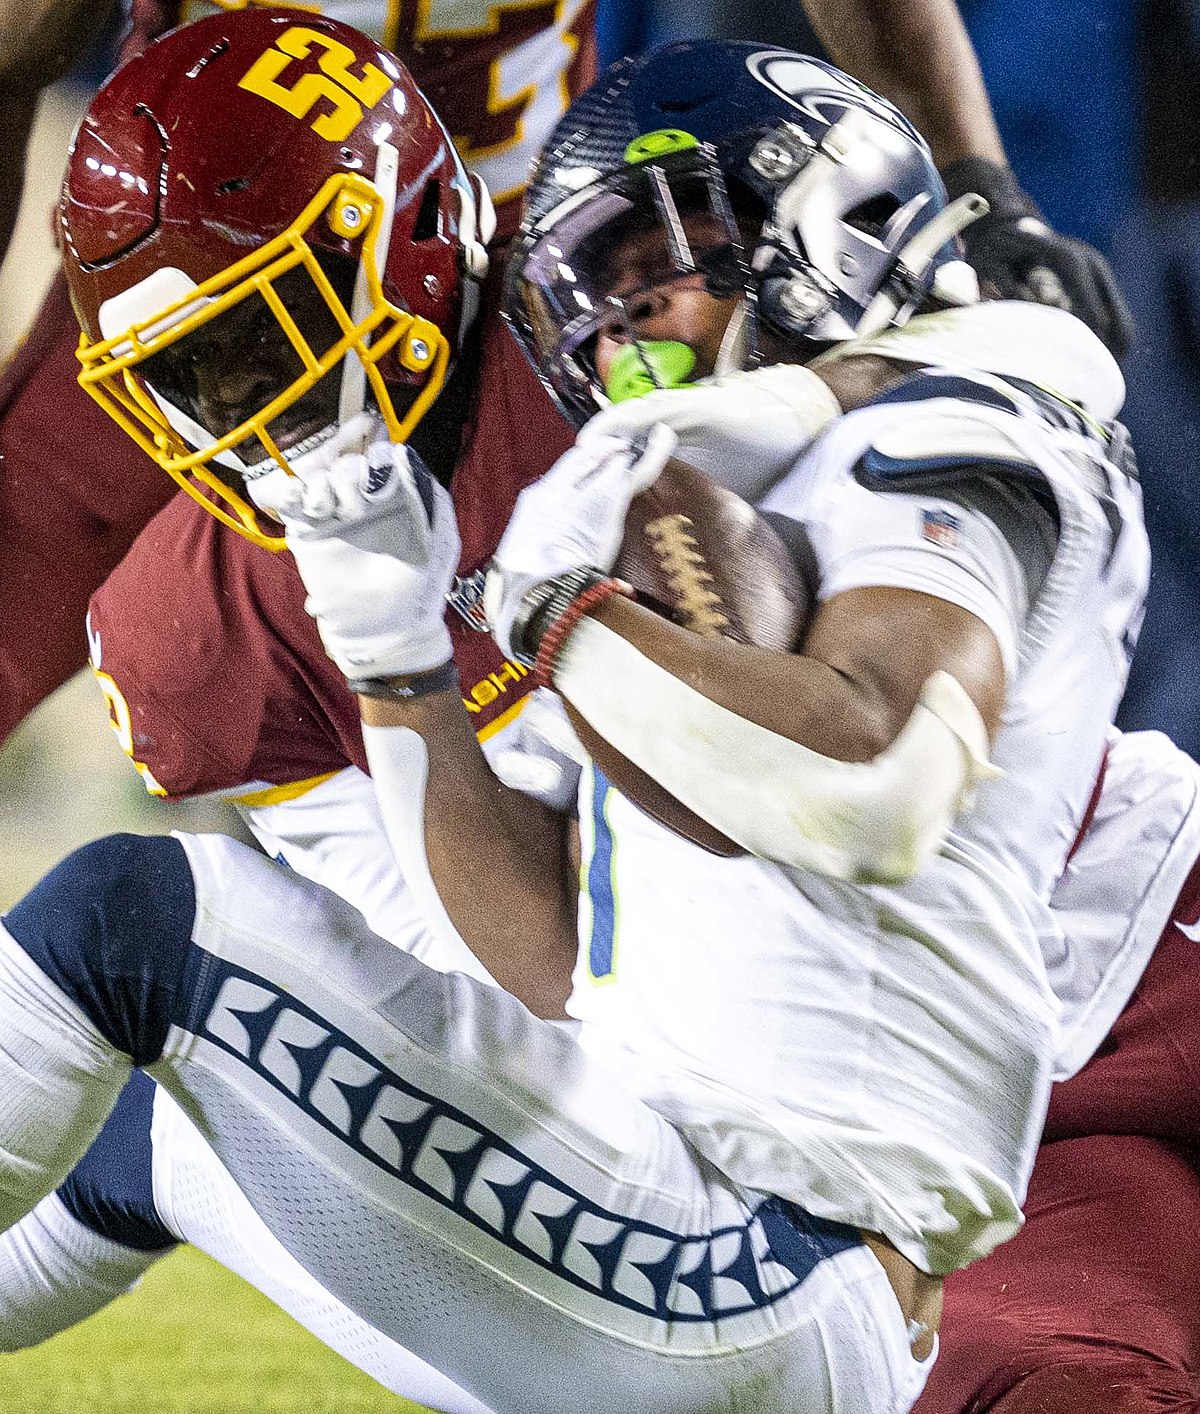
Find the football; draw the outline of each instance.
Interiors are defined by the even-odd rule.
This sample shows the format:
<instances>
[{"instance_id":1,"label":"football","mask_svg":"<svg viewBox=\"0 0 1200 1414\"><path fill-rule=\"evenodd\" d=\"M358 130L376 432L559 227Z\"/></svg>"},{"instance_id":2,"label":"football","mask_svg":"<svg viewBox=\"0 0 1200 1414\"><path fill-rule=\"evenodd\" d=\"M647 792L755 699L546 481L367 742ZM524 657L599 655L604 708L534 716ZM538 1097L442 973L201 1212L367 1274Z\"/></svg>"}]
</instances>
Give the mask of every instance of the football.
<instances>
[{"instance_id":1,"label":"football","mask_svg":"<svg viewBox=\"0 0 1200 1414\"><path fill-rule=\"evenodd\" d=\"M811 615L812 595L790 552L774 528L754 507L687 464L673 458L653 485L633 500L625 524L625 539L612 573L630 583L639 603L691 632L784 652L798 651ZM603 739L567 704L568 714L584 746L613 786L658 822L713 853L730 856L746 852L685 806Z\"/></svg>"},{"instance_id":2,"label":"football","mask_svg":"<svg viewBox=\"0 0 1200 1414\"><path fill-rule=\"evenodd\" d=\"M788 652L797 650L808 622L812 598L790 552L769 522L744 500L685 463L673 458L655 482L633 500L626 518L624 541L613 573L633 586L639 602L701 636L724 636L746 644Z\"/></svg>"}]
</instances>

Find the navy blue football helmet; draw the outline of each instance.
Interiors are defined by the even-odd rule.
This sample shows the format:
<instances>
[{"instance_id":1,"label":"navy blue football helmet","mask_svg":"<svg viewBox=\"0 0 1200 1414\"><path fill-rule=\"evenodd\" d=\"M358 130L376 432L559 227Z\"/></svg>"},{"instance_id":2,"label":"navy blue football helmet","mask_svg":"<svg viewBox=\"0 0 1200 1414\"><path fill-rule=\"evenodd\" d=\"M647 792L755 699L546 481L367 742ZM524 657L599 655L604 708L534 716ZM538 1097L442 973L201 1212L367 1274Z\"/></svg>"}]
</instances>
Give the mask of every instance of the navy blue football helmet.
<instances>
[{"instance_id":1,"label":"navy blue football helmet","mask_svg":"<svg viewBox=\"0 0 1200 1414\"><path fill-rule=\"evenodd\" d=\"M675 44L614 66L563 115L535 168L507 275L505 314L537 371L569 416L582 422L609 399L595 372L593 352L598 331L628 318L631 294L673 278L702 274L710 294L741 296L717 372L758 362L765 334L781 337L804 359L833 343L902 323L934 292L951 304L977 298L974 276L961 258L956 232L987 208L978 197L949 204L926 143L896 108L847 75L809 56L748 43L704 41ZM628 238L656 226L669 268L617 274L613 264Z\"/></svg>"}]
</instances>

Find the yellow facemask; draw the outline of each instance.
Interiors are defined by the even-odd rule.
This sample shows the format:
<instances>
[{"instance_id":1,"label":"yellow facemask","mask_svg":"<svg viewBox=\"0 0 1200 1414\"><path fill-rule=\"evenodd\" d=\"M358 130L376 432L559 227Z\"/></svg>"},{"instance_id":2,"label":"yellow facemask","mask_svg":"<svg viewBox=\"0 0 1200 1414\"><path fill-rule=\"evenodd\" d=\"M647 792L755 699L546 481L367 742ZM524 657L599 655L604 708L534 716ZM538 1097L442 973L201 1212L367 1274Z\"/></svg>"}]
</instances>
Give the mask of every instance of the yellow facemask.
<instances>
[{"instance_id":1,"label":"yellow facemask","mask_svg":"<svg viewBox=\"0 0 1200 1414\"><path fill-rule=\"evenodd\" d=\"M382 291L378 248L386 202L370 180L343 172L328 179L290 227L249 255L116 336L95 343L82 336L78 351L80 385L179 485L219 520L256 544L275 551L285 548L284 537L264 528L254 507L214 471L211 463L250 437L256 437L272 460L291 471L268 426L350 355L357 359L392 441L405 442L443 387L450 358L449 343L437 326L390 303ZM266 303L303 366L303 372L256 413L200 450L190 447L138 371L149 360L255 295ZM312 348L275 288L275 282L303 265L342 334L322 355ZM336 236L359 242L357 283L351 313L331 283L308 236L324 222ZM428 374L413 403L401 418L377 365L392 350L405 370Z\"/></svg>"}]
</instances>

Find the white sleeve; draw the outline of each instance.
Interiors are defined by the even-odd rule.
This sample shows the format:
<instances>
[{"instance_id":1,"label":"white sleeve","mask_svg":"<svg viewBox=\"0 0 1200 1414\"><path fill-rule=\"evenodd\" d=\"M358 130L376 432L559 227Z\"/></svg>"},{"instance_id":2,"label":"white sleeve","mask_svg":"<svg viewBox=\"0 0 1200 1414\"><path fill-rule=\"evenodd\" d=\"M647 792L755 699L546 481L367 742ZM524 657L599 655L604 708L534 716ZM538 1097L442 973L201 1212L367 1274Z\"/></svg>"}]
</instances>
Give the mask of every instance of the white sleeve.
<instances>
[{"instance_id":1,"label":"white sleeve","mask_svg":"<svg viewBox=\"0 0 1200 1414\"><path fill-rule=\"evenodd\" d=\"M0 1236L0 1353L10 1353L34 1347L104 1309L114 1300L130 1291L166 1249L148 1251L127 1247L104 1236L74 1217L56 1194L52 1194Z\"/></svg>"},{"instance_id":2,"label":"white sleeve","mask_svg":"<svg viewBox=\"0 0 1200 1414\"><path fill-rule=\"evenodd\" d=\"M360 911L373 931L403 951L439 971L461 971L490 983L490 975L457 934L432 928L420 897L400 869L386 831L375 782L353 765L322 780L301 795L291 797L286 790L237 801L239 811L267 856L333 891Z\"/></svg>"},{"instance_id":3,"label":"white sleeve","mask_svg":"<svg viewBox=\"0 0 1200 1414\"><path fill-rule=\"evenodd\" d=\"M828 484L803 509L803 519L819 573L819 598L824 601L850 589L881 586L913 590L953 602L979 618L996 637L1009 673L1016 664L1018 636L1030 608L1029 579L1008 539L989 516L957 500L936 496L867 489L847 473ZM761 507L789 514L784 496L772 495Z\"/></svg>"}]
</instances>

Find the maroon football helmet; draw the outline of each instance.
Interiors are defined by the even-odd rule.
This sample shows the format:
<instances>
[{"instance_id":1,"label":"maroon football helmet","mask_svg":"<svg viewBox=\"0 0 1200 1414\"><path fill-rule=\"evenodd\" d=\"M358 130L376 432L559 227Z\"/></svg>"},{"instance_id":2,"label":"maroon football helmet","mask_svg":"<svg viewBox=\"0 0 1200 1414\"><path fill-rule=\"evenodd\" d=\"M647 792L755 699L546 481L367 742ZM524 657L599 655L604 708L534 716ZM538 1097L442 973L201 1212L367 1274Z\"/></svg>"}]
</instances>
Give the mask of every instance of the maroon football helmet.
<instances>
[{"instance_id":1,"label":"maroon football helmet","mask_svg":"<svg viewBox=\"0 0 1200 1414\"><path fill-rule=\"evenodd\" d=\"M293 11L250 10L213 16L170 32L110 77L85 114L71 151L60 207L66 275L82 327L80 383L157 462L218 517L256 542L280 548L240 491L244 479L268 458L285 464L369 402L377 408L394 440L405 441L436 396L474 312L493 220L487 190L463 168L447 133L399 60L347 25Z\"/></svg>"}]
</instances>

